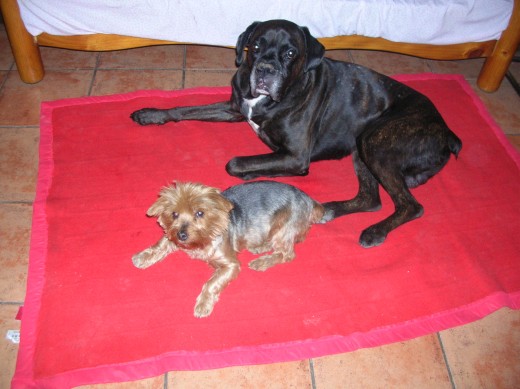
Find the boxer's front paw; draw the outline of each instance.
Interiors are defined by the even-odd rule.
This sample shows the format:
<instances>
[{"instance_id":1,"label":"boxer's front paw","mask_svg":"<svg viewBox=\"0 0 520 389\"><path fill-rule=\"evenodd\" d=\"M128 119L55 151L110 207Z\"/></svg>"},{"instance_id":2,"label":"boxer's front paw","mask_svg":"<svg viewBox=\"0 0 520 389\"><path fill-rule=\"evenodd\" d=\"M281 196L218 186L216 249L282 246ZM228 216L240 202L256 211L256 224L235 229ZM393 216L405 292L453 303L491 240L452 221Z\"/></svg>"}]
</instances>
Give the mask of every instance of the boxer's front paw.
<instances>
[{"instance_id":1,"label":"boxer's front paw","mask_svg":"<svg viewBox=\"0 0 520 389\"><path fill-rule=\"evenodd\" d=\"M169 121L169 116L166 110L164 110L153 108L143 108L132 113L130 116L132 120L141 125L158 124L158 125L163 124Z\"/></svg>"}]
</instances>

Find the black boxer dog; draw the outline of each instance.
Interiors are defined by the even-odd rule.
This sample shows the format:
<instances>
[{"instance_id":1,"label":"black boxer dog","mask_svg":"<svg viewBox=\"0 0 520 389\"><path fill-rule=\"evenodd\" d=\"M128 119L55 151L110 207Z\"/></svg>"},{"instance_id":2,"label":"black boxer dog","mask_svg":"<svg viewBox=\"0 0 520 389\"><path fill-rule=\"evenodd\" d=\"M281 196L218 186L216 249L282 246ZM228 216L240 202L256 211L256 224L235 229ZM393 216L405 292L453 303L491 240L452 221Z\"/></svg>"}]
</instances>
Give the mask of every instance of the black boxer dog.
<instances>
[{"instance_id":1,"label":"black boxer dog","mask_svg":"<svg viewBox=\"0 0 520 389\"><path fill-rule=\"evenodd\" d=\"M422 215L423 208L408 190L424 183L443 168L453 153L456 157L463 146L460 139L451 131L431 101L422 94L399 82L361 66L324 58L324 46L306 29L284 19L253 23L239 36L236 47L236 61L238 69L232 80L232 94L230 100L209 105L163 109L145 108L132 113L131 118L140 125L163 124L170 121L193 120L220 122L238 122L247 120L262 141L273 150L270 154L236 157L227 162L226 169L229 174L247 180L262 176L308 175L310 162L327 159L339 159L351 154L359 184L358 194L351 200L325 203L324 221L355 212L377 211L380 207L379 184L387 191L395 205L395 212L387 218L363 231L359 240L362 246L369 247L381 244L391 230Z\"/></svg>"}]
</instances>

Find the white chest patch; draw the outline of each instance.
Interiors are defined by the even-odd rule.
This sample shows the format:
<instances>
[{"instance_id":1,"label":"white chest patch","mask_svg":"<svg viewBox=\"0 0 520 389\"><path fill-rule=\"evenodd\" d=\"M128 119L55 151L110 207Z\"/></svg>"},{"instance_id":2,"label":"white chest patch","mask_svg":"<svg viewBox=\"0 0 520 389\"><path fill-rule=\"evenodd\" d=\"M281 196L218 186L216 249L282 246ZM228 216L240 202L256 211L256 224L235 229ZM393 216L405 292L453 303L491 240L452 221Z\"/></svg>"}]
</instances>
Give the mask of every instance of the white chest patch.
<instances>
[{"instance_id":1,"label":"white chest patch","mask_svg":"<svg viewBox=\"0 0 520 389\"><path fill-rule=\"evenodd\" d=\"M242 110L242 114L247 118L248 122L255 132L257 133L259 128L259 125L252 121L251 119L253 115L254 109L257 103L267 97L268 96L262 95L252 99L244 99L243 104Z\"/></svg>"},{"instance_id":2,"label":"white chest patch","mask_svg":"<svg viewBox=\"0 0 520 389\"><path fill-rule=\"evenodd\" d=\"M251 120L248 120L249 125L250 125L255 132L256 133L258 134L258 130L260 126Z\"/></svg>"},{"instance_id":3,"label":"white chest patch","mask_svg":"<svg viewBox=\"0 0 520 389\"><path fill-rule=\"evenodd\" d=\"M259 95L258 97L251 99L244 99L244 102L248 108L247 113L244 115L248 118L246 119L251 119L251 118L253 114L253 109L259 101L260 101L267 97L266 95Z\"/></svg>"}]
</instances>

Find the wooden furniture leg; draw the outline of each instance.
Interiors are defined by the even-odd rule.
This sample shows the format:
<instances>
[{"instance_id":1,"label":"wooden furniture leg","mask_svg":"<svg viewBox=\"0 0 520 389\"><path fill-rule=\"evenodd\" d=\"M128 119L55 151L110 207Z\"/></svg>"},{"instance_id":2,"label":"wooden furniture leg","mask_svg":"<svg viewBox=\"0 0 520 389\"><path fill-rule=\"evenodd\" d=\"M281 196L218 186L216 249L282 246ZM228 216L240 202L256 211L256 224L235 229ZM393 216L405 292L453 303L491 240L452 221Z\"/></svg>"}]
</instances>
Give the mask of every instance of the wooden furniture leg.
<instances>
[{"instance_id":1,"label":"wooden furniture leg","mask_svg":"<svg viewBox=\"0 0 520 389\"><path fill-rule=\"evenodd\" d=\"M18 4L16 0L0 0L0 5L7 33L9 39L20 77L25 83L36 83L42 80L44 73L44 69L38 46L35 39L26 29L21 18Z\"/></svg>"},{"instance_id":2,"label":"wooden furniture leg","mask_svg":"<svg viewBox=\"0 0 520 389\"><path fill-rule=\"evenodd\" d=\"M488 56L480 72L477 82L478 86L483 90L487 92L493 92L498 89L506 73L516 51L520 43L520 0L515 0L511 18L507 28L502 34L495 47L492 54Z\"/></svg>"}]
</instances>

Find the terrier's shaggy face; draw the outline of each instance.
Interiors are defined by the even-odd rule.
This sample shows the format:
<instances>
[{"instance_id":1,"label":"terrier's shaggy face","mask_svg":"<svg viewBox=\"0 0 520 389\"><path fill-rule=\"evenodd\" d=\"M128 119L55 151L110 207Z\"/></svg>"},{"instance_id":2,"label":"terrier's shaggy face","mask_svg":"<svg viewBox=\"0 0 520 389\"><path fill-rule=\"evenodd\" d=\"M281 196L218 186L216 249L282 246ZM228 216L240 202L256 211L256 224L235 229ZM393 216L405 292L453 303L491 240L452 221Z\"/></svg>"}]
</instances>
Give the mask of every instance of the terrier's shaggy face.
<instances>
[{"instance_id":1,"label":"terrier's shaggy face","mask_svg":"<svg viewBox=\"0 0 520 389\"><path fill-rule=\"evenodd\" d=\"M185 183L172 187L166 187L160 193L159 199L149 208L147 215L157 217L160 224L169 240L177 245L181 250L201 250L208 246L218 237L227 231L229 223L229 213L234 205L223 197L217 189L194 183Z\"/></svg>"}]
</instances>

